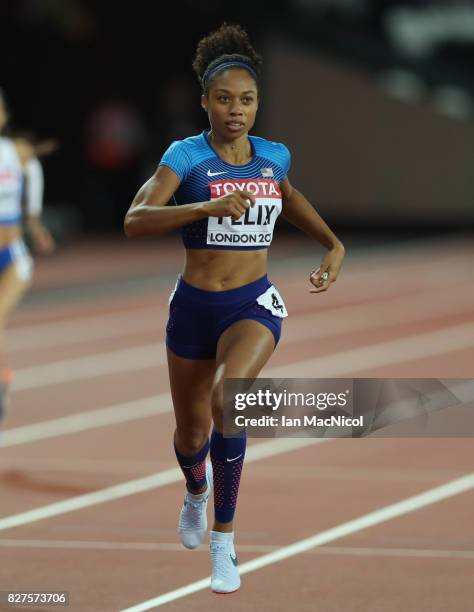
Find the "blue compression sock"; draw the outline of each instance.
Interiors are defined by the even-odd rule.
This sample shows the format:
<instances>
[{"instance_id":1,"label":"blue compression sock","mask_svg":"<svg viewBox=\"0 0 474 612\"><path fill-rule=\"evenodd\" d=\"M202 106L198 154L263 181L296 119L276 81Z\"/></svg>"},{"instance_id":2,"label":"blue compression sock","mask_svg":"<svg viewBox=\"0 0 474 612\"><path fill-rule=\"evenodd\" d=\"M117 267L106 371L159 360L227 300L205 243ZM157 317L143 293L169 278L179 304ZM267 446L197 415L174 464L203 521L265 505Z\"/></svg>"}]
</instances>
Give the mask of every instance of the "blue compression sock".
<instances>
[{"instance_id":1,"label":"blue compression sock","mask_svg":"<svg viewBox=\"0 0 474 612\"><path fill-rule=\"evenodd\" d=\"M213 469L214 491L214 499L215 517L217 521L224 523L232 521L235 513L240 480L245 455L246 445L246 438L245 434L237 438L224 438L222 434L214 430L211 437L210 452Z\"/></svg>"},{"instance_id":2,"label":"blue compression sock","mask_svg":"<svg viewBox=\"0 0 474 612\"><path fill-rule=\"evenodd\" d=\"M203 487L206 483L206 467L205 462L209 449L209 439L207 439L203 447L194 456L186 456L181 454L174 443L174 447L177 459L185 477L188 489L197 490Z\"/></svg>"}]
</instances>

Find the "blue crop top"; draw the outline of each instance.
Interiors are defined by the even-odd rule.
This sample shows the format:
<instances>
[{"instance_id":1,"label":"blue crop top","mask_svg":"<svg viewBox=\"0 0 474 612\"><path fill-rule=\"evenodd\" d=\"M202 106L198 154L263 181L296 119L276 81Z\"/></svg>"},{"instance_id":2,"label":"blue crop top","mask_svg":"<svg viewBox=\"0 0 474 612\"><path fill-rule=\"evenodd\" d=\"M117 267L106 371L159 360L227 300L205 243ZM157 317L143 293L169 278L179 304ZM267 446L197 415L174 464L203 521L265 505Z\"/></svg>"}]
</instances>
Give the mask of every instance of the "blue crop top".
<instances>
[{"instance_id":1,"label":"blue crop top","mask_svg":"<svg viewBox=\"0 0 474 612\"><path fill-rule=\"evenodd\" d=\"M163 156L159 164L171 168L181 180L180 185L174 195L174 204L179 205L207 201L218 198L235 190L247 190L255 195L256 205L248 209L239 220L234 220L230 217L211 217L183 226L181 231L184 247L191 249L218 249L245 250L266 248L271 244L275 222L282 209L282 197L279 184L286 178L290 164L290 154L285 145L249 135L252 152L252 158L246 165L236 166L223 161L217 154L208 141L208 132L204 131L199 135L173 142Z\"/></svg>"}]
</instances>

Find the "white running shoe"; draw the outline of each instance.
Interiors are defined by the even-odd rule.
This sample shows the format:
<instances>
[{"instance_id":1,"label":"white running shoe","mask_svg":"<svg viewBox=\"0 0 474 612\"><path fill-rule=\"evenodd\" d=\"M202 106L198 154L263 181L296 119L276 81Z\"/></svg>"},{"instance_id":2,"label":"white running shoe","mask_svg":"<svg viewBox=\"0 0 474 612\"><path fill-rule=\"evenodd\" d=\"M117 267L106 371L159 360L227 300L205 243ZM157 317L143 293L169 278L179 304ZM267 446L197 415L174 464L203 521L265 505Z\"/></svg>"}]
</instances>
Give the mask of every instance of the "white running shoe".
<instances>
[{"instance_id":1,"label":"white running shoe","mask_svg":"<svg viewBox=\"0 0 474 612\"><path fill-rule=\"evenodd\" d=\"M231 593L239 589L241 582L238 567L238 562L233 543L234 534L210 531L210 548L212 565L211 586L212 592L220 594Z\"/></svg>"},{"instance_id":2,"label":"white running shoe","mask_svg":"<svg viewBox=\"0 0 474 612\"><path fill-rule=\"evenodd\" d=\"M201 544L207 531L207 507L213 481L212 468L212 463L206 464L206 474L207 488L203 493L195 495L186 490L183 506L180 513L178 531L180 535L183 546L189 549L195 549Z\"/></svg>"}]
</instances>

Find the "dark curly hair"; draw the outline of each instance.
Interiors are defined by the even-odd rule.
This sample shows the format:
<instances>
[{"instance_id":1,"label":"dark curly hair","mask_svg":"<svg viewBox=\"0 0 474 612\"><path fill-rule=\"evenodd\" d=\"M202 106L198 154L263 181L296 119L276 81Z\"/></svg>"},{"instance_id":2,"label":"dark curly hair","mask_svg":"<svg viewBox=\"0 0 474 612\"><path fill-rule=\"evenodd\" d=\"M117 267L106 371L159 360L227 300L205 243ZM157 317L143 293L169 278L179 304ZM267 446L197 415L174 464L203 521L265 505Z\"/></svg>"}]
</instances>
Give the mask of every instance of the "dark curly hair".
<instances>
[{"instance_id":1,"label":"dark curly hair","mask_svg":"<svg viewBox=\"0 0 474 612\"><path fill-rule=\"evenodd\" d=\"M228 24L224 22L217 30L204 37L199 41L195 57L193 63L193 69L197 75L203 89L203 93L207 95L209 87L216 75L203 81L203 77L206 71L213 68L219 64L226 61L238 61L248 65L251 70L250 74L257 76L257 86L262 62L262 58L255 50L251 44L247 33L242 26L235 24Z\"/></svg>"}]
</instances>

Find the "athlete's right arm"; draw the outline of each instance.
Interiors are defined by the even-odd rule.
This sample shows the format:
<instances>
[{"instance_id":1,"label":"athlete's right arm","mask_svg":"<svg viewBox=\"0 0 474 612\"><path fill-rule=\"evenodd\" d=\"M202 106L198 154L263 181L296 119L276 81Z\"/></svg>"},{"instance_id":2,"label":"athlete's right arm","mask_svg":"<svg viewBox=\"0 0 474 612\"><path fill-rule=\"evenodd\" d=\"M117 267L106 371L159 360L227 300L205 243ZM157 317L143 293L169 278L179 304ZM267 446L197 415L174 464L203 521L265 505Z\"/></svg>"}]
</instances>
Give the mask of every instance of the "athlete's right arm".
<instances>
[{"instance_id":1,"label":"athlete's right arm","mask_svg":"<svg viewBox=\"0 0 474 612\"><path fill-rule=\"evenodd\" d=\"M160 236L187 224L212 216L218 217L229 216L237 220L246 210L249 206L255 204L255 198L251 193L244 191L237 191L214 200L177 206L166 206L179 186L180 180L174 171L166 166L159 166L155 173L138 191L125 217L124 224L124 230L127 237Z\"/></svg>"}]
</instances>

